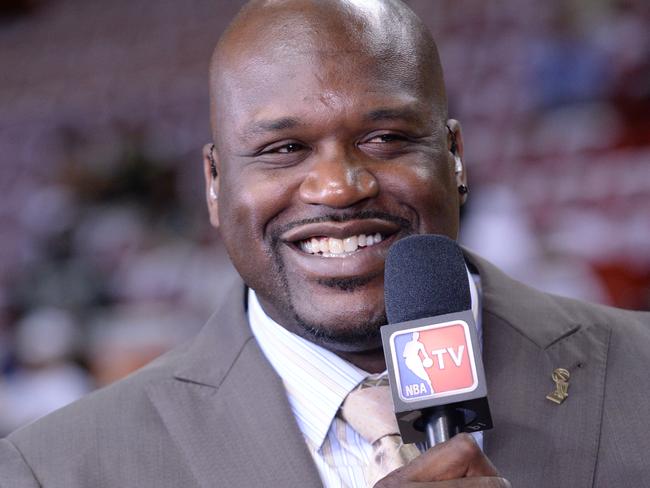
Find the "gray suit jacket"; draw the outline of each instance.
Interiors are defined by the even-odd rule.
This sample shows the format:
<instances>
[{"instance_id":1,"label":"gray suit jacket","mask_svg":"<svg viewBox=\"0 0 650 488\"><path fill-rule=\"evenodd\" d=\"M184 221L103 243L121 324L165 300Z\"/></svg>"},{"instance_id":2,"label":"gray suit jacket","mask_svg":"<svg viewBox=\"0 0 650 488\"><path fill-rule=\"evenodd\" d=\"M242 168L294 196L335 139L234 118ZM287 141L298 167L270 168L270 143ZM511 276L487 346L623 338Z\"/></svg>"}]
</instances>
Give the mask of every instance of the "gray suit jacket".
<instances>
[{"instance_id":1,"label":"gray suit jacket","mask_svg":"<svg viewBox=\"0 0 650 488\"><path fill-rule=\"evenodd\" d=\"M97 392L22 429L0 442L0 484L1 488L158 487L321 487L319 477L292 415L282 385L260 351L246 322L244 286L234 285L221 308L192 342L167 354L126 379ZM467 257L482 276L484 347L490 401L495 428L485 433L485 452L515 487L650 487L648 420L650 416L650 314L629 312L582 303L537 292L510 279L489 264L473 256ZM561 406L544 399L554 388L550 373L559 366L571 371L569 397Z\"/></svg>"}]
</instances>

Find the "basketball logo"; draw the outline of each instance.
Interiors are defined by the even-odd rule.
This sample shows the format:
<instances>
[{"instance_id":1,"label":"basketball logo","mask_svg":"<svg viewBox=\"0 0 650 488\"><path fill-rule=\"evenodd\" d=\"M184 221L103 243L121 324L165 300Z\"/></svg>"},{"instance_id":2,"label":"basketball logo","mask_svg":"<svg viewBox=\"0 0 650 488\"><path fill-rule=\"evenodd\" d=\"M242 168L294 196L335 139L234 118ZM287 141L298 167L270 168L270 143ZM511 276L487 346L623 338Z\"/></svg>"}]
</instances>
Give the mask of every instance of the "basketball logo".
<instances>
[{"instance_id":1,"label":"basketball logo","mask_svg":"<svg viewBox=\"0 0 650 488\"><path fill-rule=\"evenodd\" d=\"M473 391L478 385L474 354L470 337L469 325L460 319L456 321L423 326L396 332L390 338L391 352L398 385L398 392L402 400L411 401L441 397Z\"/></svg>"}]
</instances>

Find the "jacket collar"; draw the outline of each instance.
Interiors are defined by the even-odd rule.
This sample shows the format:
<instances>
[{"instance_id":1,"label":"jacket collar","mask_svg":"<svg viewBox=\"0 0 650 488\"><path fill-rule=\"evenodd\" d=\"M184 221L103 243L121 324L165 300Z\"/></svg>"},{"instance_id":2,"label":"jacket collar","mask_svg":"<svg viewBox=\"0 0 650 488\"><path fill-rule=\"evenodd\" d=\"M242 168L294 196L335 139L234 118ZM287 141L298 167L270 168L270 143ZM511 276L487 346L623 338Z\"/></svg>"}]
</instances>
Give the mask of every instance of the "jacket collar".
<instances>
[{"instance_id":1,"label":"jacket collar","mask_svg":"<svg viewBox=\"0 0 650 488\"><path fill-rule=\"evenodd\" d=\"M223 288L226 292L222 298L220 306L191 342L183 354L178 366L174 372L174 377L181 380L214 388L218 387L240 354L244 346L254 338L246 319L246 288L238 277L233 277Z\"/></svg>"},{"instance_id":2,"label":"jacket collar","mask_svg":"<svg viewBox=\"0 0 650 488\"><path fill-rule=\"evenodd\" d=\"M481 278L482 288L482 308L489 313L496 314L539 348L545 349L558 340L575 332L580 328L580 324L574 315L559 307L553 297L514 280L506 275L493 265L470 251L464 249L464 254L469 266L475 268ZM546 314L539 314L540 309L544 310Z\"/></svg>"}]
</instances>

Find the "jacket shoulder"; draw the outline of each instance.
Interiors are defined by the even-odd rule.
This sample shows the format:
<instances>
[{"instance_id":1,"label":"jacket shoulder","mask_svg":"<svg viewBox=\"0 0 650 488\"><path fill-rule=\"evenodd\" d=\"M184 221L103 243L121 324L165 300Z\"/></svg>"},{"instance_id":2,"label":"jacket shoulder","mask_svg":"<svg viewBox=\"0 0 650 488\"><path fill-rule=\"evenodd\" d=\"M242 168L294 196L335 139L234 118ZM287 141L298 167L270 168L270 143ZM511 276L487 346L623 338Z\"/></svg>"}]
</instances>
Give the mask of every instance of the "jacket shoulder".
<instances>
[{"instance_id":1,"label":"jacket shoulder","mask_svg":"<svg viewBox=\"0 0 650 488\"><path fill-rule=\"evenodd\" d=\"M23 427L3 439L0 445L0 487L36 487L47 481L47 486L73 488L84 486L150 486L147 482L140 484L130 482L126 485L122 476L130 471L132 476L141 475L155 469L151 461L152 446L162 446L166 431L147 395L146 385L171 378L177 361L187 346L182 346L165 354L135 373ZM160 457L179 456L174 450L173 443L165 442L166 450ZM124 467L119 472L112 470L116 466Z\"/></svg>"},{"instance_id":2,"label":"jacket shoulder","mask_svg":"<svg viewBox=\"0 0 650 488\"><path fill-rule=\"evenodd\" d=\"M479 273L483 287L483 311L502 320L544 350L560 339L578 331L594 327L605 330L612 335L624 335L630 339L637 337L642 341L650 341L650 312L625 310L603 305L585 302L540 291L511 278L490 263L466 250L466 256L471 264Z\"/></svg>"}]
</instances>

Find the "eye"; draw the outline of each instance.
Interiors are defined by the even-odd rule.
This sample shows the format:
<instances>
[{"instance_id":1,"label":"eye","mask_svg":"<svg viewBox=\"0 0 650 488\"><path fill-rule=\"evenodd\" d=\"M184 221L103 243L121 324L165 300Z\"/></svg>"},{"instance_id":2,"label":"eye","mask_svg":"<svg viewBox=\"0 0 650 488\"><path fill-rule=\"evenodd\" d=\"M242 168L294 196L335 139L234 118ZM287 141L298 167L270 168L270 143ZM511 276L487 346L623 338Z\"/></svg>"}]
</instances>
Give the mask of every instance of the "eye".
<instances>
[{"instance_id":1,"label":"eye","mask_svg":"<svg viewBox=\"0 0 650 488\"><path fill-rule=\"evenodd\" d=\"M295 143L289 143L279 147L270 150L267 152L276 152L282 154L284 154L293 153L301 150L305 148L301 144Z\"/></svg>"},{"instance_id":2,"label":"eye","mask_svg":"<svg viewBox=\"0 0 650 488\"><path fill-rule=\"evenodd\" d=\"M307 149L307 146L298 142L288 142L284 141L269 145L260 149L257 153L258 156L267 156L271 157L275 155L284 155L296 153Z\"/></svg>"},{"instance_id":3,"label":"eye","mask_svg":"<svg viewBox=\"0 0 650 488\"><path fill-rule=\"evenodd\" d=\"M309 146L300 142L284 140L269 144L258 150L253 156L256 162L261 164L265 167L288 167L299 163L307 157L310 153Z\"/></svg>"},{"instance_id":4,"label":"eye","mask_svg":"<svg viewBox=\"0 0 650 488\"><path fill-rule=\"evenodd\" d=\"M379 144L383 143L387 143L399 141L404 141L406 138L398 134L390 133L382 134L377 135L366 141L366 143Z\"/></svg>"},{"instance_id":5,"label":"eye","mask_svg":"<svg viewBox=\"0 0 650 488\"><path fill-rule=\"evenodd\" d=\"M373 157L381 159L389 159L401 156L407 152L412 148L413 139L403 134L394 132L375 132L374 134L370 134L363 140L359 144L359 148Z\"/></svg>"}]
</instances>

